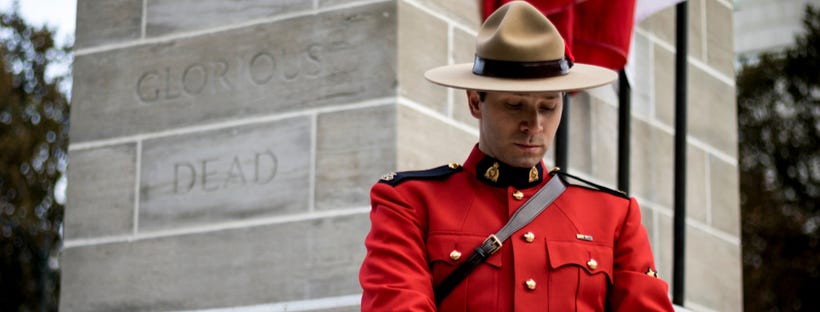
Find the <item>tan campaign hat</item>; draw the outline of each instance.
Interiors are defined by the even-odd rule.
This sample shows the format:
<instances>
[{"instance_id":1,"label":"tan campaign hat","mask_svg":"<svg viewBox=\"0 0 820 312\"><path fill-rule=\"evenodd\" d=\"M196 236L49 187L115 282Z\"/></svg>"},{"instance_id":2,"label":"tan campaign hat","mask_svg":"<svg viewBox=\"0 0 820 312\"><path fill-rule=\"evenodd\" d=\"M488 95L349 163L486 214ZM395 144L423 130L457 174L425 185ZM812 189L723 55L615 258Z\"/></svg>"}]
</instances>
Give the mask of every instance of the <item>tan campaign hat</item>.
<instances>
[{"instance_id":1,"label":"tan campaign hat","mask_svg":"<svg viewBox=\"0 0 820 312\"><path fill-rule=\"evenodd\" d=\"M434 83L452 88L486 91L529 92L564 91L581 90L600 86L613 82L618 75L612 70L594 65L575 63L566 58L564 41L554 25L537 9L525 1L513 1L504 5L490 15L481 27L476 38L476 49L474 62L437 67L426 72L424 77Z\"/></svg>"}]
</instances>

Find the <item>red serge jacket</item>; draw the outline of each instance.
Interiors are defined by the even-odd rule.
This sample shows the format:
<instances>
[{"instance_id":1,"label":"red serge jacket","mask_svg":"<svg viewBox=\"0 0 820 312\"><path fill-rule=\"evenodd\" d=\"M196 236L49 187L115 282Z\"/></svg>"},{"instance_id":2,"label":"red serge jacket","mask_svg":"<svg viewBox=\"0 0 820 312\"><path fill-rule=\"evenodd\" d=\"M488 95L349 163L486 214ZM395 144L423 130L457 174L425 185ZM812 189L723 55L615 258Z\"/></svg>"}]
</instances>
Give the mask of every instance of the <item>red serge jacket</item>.
<instances>
[{"instance_id":1,"label":"red serge jacket","mask_svg":"<svg viewBox=\"0 0 820 312\"><path fill-rule=\"evenodd\" d=\"M362 311L445 311L673 311L667 292L667 284L657 277L652 254L637 202L614 191L572 185L533 221L511 236L499 251L478 267L436 308L433 288L467 258L474 248L503 226L514 212L551 178L540 164L532 169L511 168L474 149L463 167L453 164L429 170L385 175L372 189L371 229L365 241L367 252L358 277L363 288Z\"/></svg>"}]
</instances>

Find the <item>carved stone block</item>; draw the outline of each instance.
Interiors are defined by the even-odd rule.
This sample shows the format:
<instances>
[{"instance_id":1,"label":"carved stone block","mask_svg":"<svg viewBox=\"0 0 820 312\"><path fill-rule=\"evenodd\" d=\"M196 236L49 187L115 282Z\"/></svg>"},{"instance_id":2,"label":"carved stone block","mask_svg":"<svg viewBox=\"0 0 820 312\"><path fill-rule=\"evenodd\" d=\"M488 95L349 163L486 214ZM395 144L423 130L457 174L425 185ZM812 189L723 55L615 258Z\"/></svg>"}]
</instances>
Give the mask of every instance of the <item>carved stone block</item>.
<instances>
[{"instance_id":1,"label":"carved stone block","mask_svg":"<svg viewBox=\"0 0 820 312\"><path fill-rule=\"evenodd\" d=\"M376 3L321 14L296 17L266 24L90 54L78 55L75 59L74 80L83 82L74 85L72 109L71 142L78 142L166 130L176 128L307 109L394 95L396 82L396 53L385 53L384 49L396 48L396 24L395 3Z\"/></svg>"},{"instance_id":2,"label":"carved stone block","mask_svg":"<svg viewBox=\"0 0 820 312\"><path fill-rule=\"evenodd\" d=\"M308 117L300 117L259 125L247 126L148 140L143 145L140 186L139 230L167 229L182 226L302 212L307 210L309 197L310 121Z\"/></svg>"}]
</instances>

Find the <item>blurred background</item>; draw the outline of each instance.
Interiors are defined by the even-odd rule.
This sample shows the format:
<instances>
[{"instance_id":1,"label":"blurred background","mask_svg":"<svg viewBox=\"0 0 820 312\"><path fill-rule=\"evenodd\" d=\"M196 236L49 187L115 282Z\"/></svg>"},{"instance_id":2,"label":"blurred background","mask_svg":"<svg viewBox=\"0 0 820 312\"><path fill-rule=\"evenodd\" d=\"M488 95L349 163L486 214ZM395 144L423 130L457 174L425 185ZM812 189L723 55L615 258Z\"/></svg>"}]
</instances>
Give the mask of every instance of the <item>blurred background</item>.
<instances>
[{"instance_id":1,"label":"blurred background","mask_svg":"<svg viewBox=\"0 0 820 312\"><path fill-rule=\"evenodd\" d=\"M820 311L820 213L818 195L820 191L820 83L820 5L819 1L735 0L734 5L736 72L743 264L744 311ZM65 197L70 102L72 50L76 1L2 0L0 8L0 311L55 311L58 307L60 265L58 258L61 246L63 212Z\"/></svg>"},{"instance_id":2,"label":"blurred background","mask_svg":"<svg viewBox=\"0 0 820 312\"><path fill-rule=\"evenodd\" d=\"M65 196L69 119L71 46L73 41L75 1L14 1L2 0L0 4L0 98L0 311L56 311L59 291L59 257Z\"/></svg>"}]
</instances>

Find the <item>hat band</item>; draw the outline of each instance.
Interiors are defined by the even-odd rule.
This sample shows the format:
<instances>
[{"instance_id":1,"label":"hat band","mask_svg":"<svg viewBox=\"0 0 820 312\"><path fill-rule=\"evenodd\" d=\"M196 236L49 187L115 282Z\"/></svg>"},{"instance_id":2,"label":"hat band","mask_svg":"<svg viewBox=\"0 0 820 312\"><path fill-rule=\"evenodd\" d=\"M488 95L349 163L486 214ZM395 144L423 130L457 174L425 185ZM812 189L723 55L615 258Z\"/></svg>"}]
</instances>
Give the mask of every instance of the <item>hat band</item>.
<instances>
[{"instance_id":1,"label":"hat band","mask_svg":"<svg viewBox=\"0 0 820 312\"><path fill-rule=\"evenodd\" d=\"M545 78L559 76L568 74L569 70L573 65L572 61L564 58L556 60L546 61L526 62L506 61L486 59L476 55L472 72L477 75L501 78Z\"/></svg>"}]
</instances>

